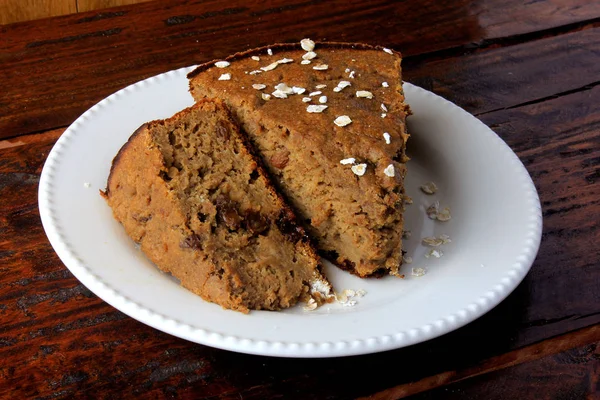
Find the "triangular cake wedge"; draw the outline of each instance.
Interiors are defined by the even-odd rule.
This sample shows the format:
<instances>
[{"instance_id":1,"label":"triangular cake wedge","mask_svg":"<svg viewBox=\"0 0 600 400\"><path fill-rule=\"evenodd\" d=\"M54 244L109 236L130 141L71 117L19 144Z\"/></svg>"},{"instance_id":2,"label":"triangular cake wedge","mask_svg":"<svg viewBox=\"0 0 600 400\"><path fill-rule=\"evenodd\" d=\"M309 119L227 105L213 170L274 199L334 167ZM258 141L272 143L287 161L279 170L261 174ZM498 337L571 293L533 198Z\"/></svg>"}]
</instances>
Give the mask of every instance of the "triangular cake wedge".
<instances>
[{"instance_id":1,"label":"triangular cake wedge","mask_svg":"<svg viewBox=\"0 0 600 400\"><path fill-rule=\"evenodd\" d=\"M403 202L407 135L405 122L409 110L404 101L401 71L401 55L389 49L365 45L336 43L318 43L303 39L301 44L278 44L233 55L223 60L202 65L188 75L192 95L198 101L204 98L218 98L225 102L244 131L255 145L274 180L317 242L319 249L339 266L362 277L386 274L398 275L402 257Z\"/></svg>"},{"instance_id":2,"label":"triangular cake wedge","mask_svg":"<svg viewBox=\"0 0 600 400\"><path fill-rule=\"evenodd\" d=\"M225 106L219 101L205 100L168 119L146 123L136 131L114 159L104 195L115 216L132 239L141 245L141 250L161 269L178 278L183 286L207 300L227 308L246 312L252 309L276 310L292 306L301 299L313 307L331 296L331 287L320 271L319 259L302 228L296 224L294 215L274 189Z\"/></svg>"}]
</instances>

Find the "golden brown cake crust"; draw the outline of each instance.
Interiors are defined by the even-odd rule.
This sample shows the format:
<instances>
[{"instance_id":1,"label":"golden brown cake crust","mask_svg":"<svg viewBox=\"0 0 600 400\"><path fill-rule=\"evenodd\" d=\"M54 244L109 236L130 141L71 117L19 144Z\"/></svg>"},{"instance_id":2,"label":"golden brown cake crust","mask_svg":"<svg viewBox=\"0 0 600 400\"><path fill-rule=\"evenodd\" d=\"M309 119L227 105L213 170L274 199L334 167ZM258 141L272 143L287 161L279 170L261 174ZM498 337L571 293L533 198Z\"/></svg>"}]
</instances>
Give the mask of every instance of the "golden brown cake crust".
<instances>
[{"instance_id":1,"label":"golden brown cake crust","mask_svg":"<svg viewBox=\"0 0 600 400\"><path fill-rule=\"evenodd\" d=\"M236 53L219 60L216 59L199 65L187 75L188 79L191 79L207 69L213 67L215 62L222 60L232 62L236 60L242 59L256 55L260 56L265 54L269 49L275 54L284 51L292 51L301 49L299 43L276 43L271 45L259 47ZM360 43L340 42L315 42L315 50L326 49L330 50L341 49L364 50L388 50L400 57L402 57L401 53L395 50L385 48L382 46Z\"/></svg>"},{"instance_id":2,"label":"golden brown cake crust","mask_svg":"<svg viewBox=\"0 0 600 400\"><path fill-rule=\"evenodd\" d=\"M362 276L378 275L385 272L397 275L401 263L403 194L406 156L405 147L408 136L405 121L409 111L403 97L400 53L380 47L361 44L316 42L314 50L316 57L309 58L299 44L278 44L235 54L224 59L229 65L219 68L214 61L202 65L190 73L190 90L195 99L218 98L224 101L258 150L269 172L318 244L319 249L341 267ZM334 123L342 115L350 118L348 125ZM284 97L275 87L283 87L288 93ZM342 81L349 82L350 86L340 87ZM297 92L288 92L294 86Z\"/></svg>"},{"instance_id":3,"label":"golden brown cake crust","mask_svg":"<svg viewBox=\"0 0 600 400\"><path fill-rule=\"evenodd\" d=\"M325 300L310 287L317 281L327 284L320 272L319 260L303 229L296 224L294 215L276 192L223 104L217 101L203 101L166 120L147 123L136 130L114 159L104 196L130 237L141 245L142 251L161 269L177 277L183 286L206 299L224 307L246 312L250 309L265 309L274 310L292 306L299 300L308 300L311 296L318 301Z\"/></svg>"}]
</instances>

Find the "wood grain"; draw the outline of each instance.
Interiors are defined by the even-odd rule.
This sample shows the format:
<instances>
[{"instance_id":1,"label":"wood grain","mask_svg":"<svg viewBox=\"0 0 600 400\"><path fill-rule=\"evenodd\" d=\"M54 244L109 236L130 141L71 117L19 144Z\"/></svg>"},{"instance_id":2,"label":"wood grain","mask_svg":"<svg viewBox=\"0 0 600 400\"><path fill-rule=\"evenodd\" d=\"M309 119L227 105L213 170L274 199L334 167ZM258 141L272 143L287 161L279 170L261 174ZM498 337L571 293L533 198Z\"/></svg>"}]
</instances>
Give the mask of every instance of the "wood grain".
<instances>
[{"instance_id":1,"label":"wood grain","mask_svg":"<svg viewBox=\"0 0 600 400\"><path fill-rule=\"evenodd\" d=\"M422 0L417 4L410 2L389 2L382 0L321 1L279 0L267 3L236 0L226 3L210 0L202 2L184 1L167 1L143 3L100 13L92 12L36 22L34 30L26 23L1 27L0 56L0 75L7 78L0 80L0 138L41 131L68 125L86 109L114 91L143 78L168 70L219 58L244 49L281 41L294 41L306 36L318 39L367 42L394 47L409 55L452 49L462 51L484 42L487 50L501 31L505 37L520 37L535 30L548 29L562 23L576 24L569 29L581 29L582 18L600 18L600 4L583 0L571 2L571 7L580 11L556 14L562 10L560 1L546 1L546 13L539 13L540 4L534 7L522 5L508 12L501 0L485 2L487 9L471 1L445 2ZM592 66L596 60L594 43L584 42L583 56ZM577 60L572 59L566 65L558 64L554 69L560 74ZM549 56L554 53L539 47L536 54ZM424 80L429 70L425 69L415 77ZM508 13L513 16L510 21L502 19ZM470 75L455 76L468 81ZM505 92L510 88L499 88ZM524 22L535 20L534 24Z\"/></svg>"},{"instance_id":2,"label":"wood grain","mask_svg":"<svg viewBox=\"0 0 600 400\"><path fill-rule=\"evenodd\" d=\"M486 35L491 38L504 38L517 32L521 34L532 33L548 33L557 32L549 29L572 24L576 21L594 20L598 18L589 2L585 6L580 2L568 0L533 1L509 0L501 3L489 2L476 2L474 6L482 27L486 30Z\"/></svg>"},{"instance_id":3,"label":"wood grain","mask_svg":"<svg viewBox=\"0 0 600 400\"><path fill-rule=\"evenodd\" d=\"M78 12L83 12L95 10L102 10L106 8L135 4L145 2L151 0L77 0L77 8Z\"/></svg>"},{"instance_id":4,"label":"wood grain","mask_svg":"<svg viewBox=\"0 0 600 400\"><path fill-rule=\"evenodd\" d=\"M594 23L586 29L553 37L545 38L505 47L491 49L459 57L450 57L438 60L406 59L404 63L404 78L408 81L436 93L478 115L505 108L510 108L593 87L600 84L600 23Z\"/></svg>"},{"instance_id":5,"label":"wood grain","mask_svg":"<svg viewBox=\"0 0 600 400\"><path fill-rule=\"evenodd\" d=\"M413 394L418 398L485 399L508 398L594 398L599 391L600 269L600 232L595 216L600 214L600 143L599 30L600 6L597 2L556 0L522 2L493 0L445 2L324 1L223 2L212 1L162 1L0 27L0 138L0 161L0 398L66 398L297 399L398 398ZM506 300L478 320L445 336L407 348L366 356L320 360L282 359L238 354L189 343L145 326L109 306L86 289L61 263L44 235L37 206L38 183L44 160L66 125L95 102L123 86L155 73L229 54L240 49L306 36L322 39L367 41L395 47L406 52L405 73L407 79L439 94L475 113L514 149L524 163L539 191L544 217L543 240L530 274Z\"/></svg>"},{"instance_id":6,"label":"wood grain","mask_svg":"<svg viewBox=\"0 0 600 400\"><path fill-rule=\"evenodd\" d=\"M433 377L420 385L423 391L452 381L439 378L459 374L464 378L493 370L494 360L507 362L503 354L549 339L548 349L565 347L554 343L551 337L600 323L600 271L597 267L598 253L598 227L588 216L598 209L599 190L597 157L600 132L599 90L594 88L534 104L488 113L483 117L520 155L534 178L542 199L545 218L544 240L531 272L512 295L488 314L464 328L430 342L395 351L341 360L290 360L242 355L208 348L183 341L146 327L116 311L88 292L61 264L48 243L40 226L35 199L38 176L47 153L61 131L25 136L0 143L0 198L5 199L0 209L0 314L5 322L0 328L0 358L8 362L0 370L1 387L20 387L14 395L85 395L100 390L112 390L127 399L140 395L159 397L173 395L188 398L219 396L223 398L266 398L286 393L286 398L344 398L366 395L400 385L410 385L427 377ZM577 195L565 196L568 191L576 191ZM398 365L392 370L381 365Z\"/></svg>"},{"instance_id":7,"label":"wood grain","mask_svg":"<svg viewBox=\"0 0 600 400\"><path fill-rule=\"evenodd\" d=\"M2 0L0 3L0 25L49 17L69 14L77 12L76 0Z\"/></svg>"},{"instance_id":8,"label":"wood grain","mask_svg":"<svg viewBox=\"0 0 600 400\"><path fill-rule=\"evenodd\" d=\"M422 380L393 388L374 394L363 399L380 400L398 399L421 393L423 394L410 399L435 399L439 398L458 399L472 399L483 398L491 400L513 398L528 399L553 398L584 398L588 395L594 396L600 392L597 373L600 369L600 325L588 328L559 337L550 342L542 342L486 360L482 365L478 365L462 371L454 371L426 378ZM535 390L540 384L545 385L547 397ZM423 393L428 389L441 386L445 387ZM552 375L547 374L552 370ZM552 391L547 391L550 386Z\"/></svg>"},{"instance_id":9,"label":"wood grain","mask_svg":"<svg viewBox=\"0 0 600 400\"><path fill-rule=\"evenodd\" d=\"M2 0L0 3L0 25L24 21L36 20L37 19L70 14L120 6L140 3L150 0Z\"/></svg>"}]
</instances>

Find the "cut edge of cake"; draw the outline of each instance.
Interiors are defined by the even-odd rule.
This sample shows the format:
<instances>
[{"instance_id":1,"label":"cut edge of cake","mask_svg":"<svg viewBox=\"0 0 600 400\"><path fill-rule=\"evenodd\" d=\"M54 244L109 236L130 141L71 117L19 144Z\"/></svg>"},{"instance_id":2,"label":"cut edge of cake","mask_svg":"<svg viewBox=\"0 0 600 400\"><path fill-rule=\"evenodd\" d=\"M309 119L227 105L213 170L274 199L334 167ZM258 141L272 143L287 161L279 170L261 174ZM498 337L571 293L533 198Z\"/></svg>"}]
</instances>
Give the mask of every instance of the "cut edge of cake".
<instances>
[{"instance_id":1,"label":"cut edge of cake","mask_svg":"<svg viewBox=\"0 0 600 400\"><path fill-rule=\"evenodd\" d=\"M306 301L308 310L334 299L333 290L322 270L322 264L303 228L296 223L295 215L280 195L274 188L259 158L245 136L240 132L226 106L218 100L206 100L198 103L177 113L170 118L148 122L139 127L121 148L115 157L111 166L106 190L99 192L107 201L113 210L114 217L125 227L122 218L117 217L117 211L111 203L115 185L120 184L114 181L121 166L133 150L135 157L140 157L140 152L145 152L144 156L150 156L149 165L142 171L136 172L143 174L156 167L159 169L155 178L168 173L164 157L155 149L156 143L148 143L150 131L154 127L175 122L179 118L185 118L185 114L211 104L223 111L231 123L233 138L239 141L241 150L246 152L250 160L255 163L256 179L263 180L266 188L280 210L278 222L273 222L272 227L276 226L284 236L293 236L295 241L294 245L302 256L315 262L311 277L304 282L302 292L289 304L272 308L232 301L223 301L221 297L224 287L216 287L212 293L190 286L186 281L186 276L172 266L165 267L156 253L152 256L145 251L143 239L135 229L126 229L129 236L136 242L141 243L142 249L149 259L162 270L173 275L180 280L182 285L207 300L238 311L247 312L251 309L280 309L292 306L298 301ZM198 239L194 232L183 233L171 228L169 240L175 251L180 253L183 261L195 262L196 254L190 257ZM184 215L176 215L175 219L177 223L186 223ZM169 196L169 191L158 188L159 196ZM207 266L194 264L195 267L201 269ZM160 187L160 180L152 182ZM287 229L287 233L282 230Z\"/></svg>"}]
</instances>

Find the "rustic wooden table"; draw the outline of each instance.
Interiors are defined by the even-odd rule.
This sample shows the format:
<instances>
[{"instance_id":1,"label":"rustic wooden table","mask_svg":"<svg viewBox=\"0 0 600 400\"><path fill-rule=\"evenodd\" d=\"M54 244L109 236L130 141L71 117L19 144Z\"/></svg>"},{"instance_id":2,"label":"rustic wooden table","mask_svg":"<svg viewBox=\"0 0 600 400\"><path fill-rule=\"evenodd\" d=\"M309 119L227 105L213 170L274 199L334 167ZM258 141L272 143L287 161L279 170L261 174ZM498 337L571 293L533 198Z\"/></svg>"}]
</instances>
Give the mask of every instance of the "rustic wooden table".
<instances>
[{"instance_id":1,"label":"rustic wooden table","mask_svg":"<svg viewBox=\"0 0 600 400\"><path fill-rule=\"evenodd\" d=\"M380 0L308 1L160 1L0 27L0 398L185 398L262 399L355 398L392 399L413 395L418 398L495 399L600 399L600 86L600 2L587 0L478 0L389 2ZM237 354L187 342L141 324L104 303L74 278L55 254L42 229L37 204L38 180L47 154L66 127L87 108L118 89L154 74L228 55L239 50L282 41L296 41L304 37L322 40L367 42L392 47L404 52L405 79L457 103L486 123L514 149L524 163L538 188L543 208L544 230L540 252L528 276L512 295L485 316L463 328L435 340L399 350L342 359L281 359Z\"/></svg>"}]
</instances>

